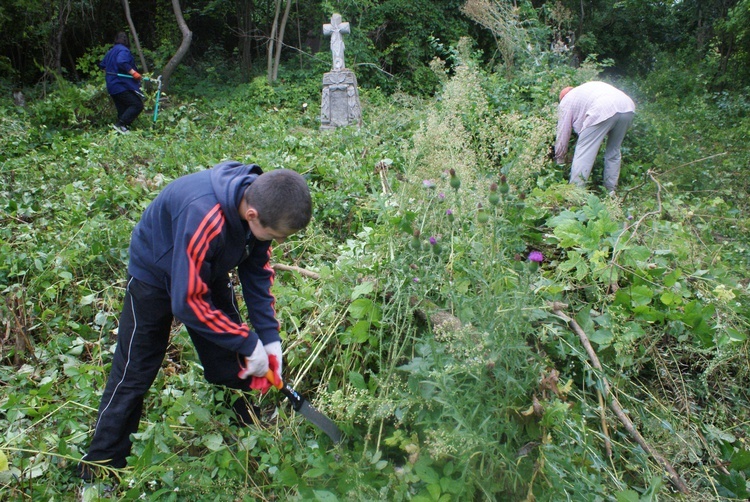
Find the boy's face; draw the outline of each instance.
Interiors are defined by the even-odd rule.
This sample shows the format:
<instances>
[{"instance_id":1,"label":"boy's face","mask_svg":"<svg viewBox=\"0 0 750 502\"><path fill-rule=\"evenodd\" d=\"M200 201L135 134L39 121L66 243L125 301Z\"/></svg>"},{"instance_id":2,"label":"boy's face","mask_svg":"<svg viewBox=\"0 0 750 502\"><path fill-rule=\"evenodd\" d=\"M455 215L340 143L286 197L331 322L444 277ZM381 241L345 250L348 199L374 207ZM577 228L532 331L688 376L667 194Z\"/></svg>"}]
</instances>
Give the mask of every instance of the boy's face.
<instances>
[{"instance_id":1,"label":"boy's face","mask_svg":"<svg viewBox=\"0 0 750 502\"><path fill-rule=\"evenodd\" d=\"M263 241L275 240L279 244L283 243L286 239L295 232L289 231L284 231L276 230L270 227L266 227L261 224L258 218L247 219L250 230L256 239Z\"/></svg>"}]
</instances>

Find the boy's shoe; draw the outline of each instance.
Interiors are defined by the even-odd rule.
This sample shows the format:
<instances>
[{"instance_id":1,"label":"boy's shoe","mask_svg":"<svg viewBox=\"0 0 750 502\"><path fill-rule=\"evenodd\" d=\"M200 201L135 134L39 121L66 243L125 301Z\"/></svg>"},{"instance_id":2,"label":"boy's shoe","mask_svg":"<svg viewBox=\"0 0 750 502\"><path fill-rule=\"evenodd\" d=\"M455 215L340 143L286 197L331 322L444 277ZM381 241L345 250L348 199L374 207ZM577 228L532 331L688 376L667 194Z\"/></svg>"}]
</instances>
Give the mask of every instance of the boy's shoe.
<instances>
[{"instance_id":1,"label":"boy's shoe","mask_svg":"<svg viewBox=\"0 0 750 502\"><path fill-rule=\"evenodd\" d=\"M128 128L126 126L117 124L113 124L113 126L112 126L116 131L117 132L121 134L128 134L129 132Z\"/></svg>"}]
</instances>

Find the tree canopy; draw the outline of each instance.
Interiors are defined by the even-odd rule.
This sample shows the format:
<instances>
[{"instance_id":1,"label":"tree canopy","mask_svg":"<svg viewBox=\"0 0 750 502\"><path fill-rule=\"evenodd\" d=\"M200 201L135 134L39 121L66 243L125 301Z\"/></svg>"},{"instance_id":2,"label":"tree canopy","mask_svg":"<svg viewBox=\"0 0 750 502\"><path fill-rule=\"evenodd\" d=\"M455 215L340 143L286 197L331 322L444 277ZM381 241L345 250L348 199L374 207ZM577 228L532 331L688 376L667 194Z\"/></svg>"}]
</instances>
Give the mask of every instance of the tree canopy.
<instances>
[{"instance_id":1,"label":"tree canopy","mask_svg":"<svg viewBox=\"0 0 750 502\"><path fill-rule=\"evenodd\" d=\"M750 69L750 0L629 0L614 2L607 0L514 0L394 0L285 2L287 30L278 29L277 1L241 0L182 0L181 5L187 26L194 36L184 64L193 71L219 71L223 68L239 69L242 80L267 72L268 49L277 34L284 34L278 58L290 68L319 68L326 57L317 54L326 43L321 28L335 10L354 27L347 43L347 58L361 75L362 85L424 93L434 91L436 83L427 68L433 57L446 58L445 49L464 35L472 36L486 61L512 67L515 59L534 56L534 52L555 47L575 65L589 58L612 62L611 71L643 75L665 64L694 67L705 75L705 83L715 89L741 88L747 85ZM75 82L85 77L93 59L102 55L118 31L129 31L122 3L100 0L6 0L0 8L0 67L4 87L29 87L58 75ZM171 1L128 0L129 9L146 58L155 73L160 74L183 40ZM523 32L523 39L510 40L511 33L481 21L493 15ZM467 15L467 7L473 8L475 15Z\"/></svg>"}]
</instances>

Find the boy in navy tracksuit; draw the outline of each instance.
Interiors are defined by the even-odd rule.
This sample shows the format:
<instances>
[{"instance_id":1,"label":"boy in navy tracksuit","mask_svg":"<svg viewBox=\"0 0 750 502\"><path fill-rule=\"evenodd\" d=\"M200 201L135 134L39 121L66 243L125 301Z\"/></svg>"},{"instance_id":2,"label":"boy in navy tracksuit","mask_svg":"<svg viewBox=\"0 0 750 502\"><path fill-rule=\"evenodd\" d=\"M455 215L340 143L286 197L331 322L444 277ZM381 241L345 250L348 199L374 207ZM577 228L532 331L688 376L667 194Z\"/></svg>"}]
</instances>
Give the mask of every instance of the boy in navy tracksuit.
<instances>
[{"instance_id":1,"label":"boy in navy tracksuit","mask_svg":"<svg viewBox=\"0 0 750 502\"><path fill-rule=\"evenodd\" d=\"M115 130L121 133L127 133L130 125L138 116L144 108L140 92L140 82L142 78L136 67L134 58L129 48L129 42L126 34L120 31L115 38L114 45L106 54L103 60L98 64L106 73L105 79L108 91L116 107L118 120L114 125ZM131 78L118 75L130 75Z\"/></svg>"},{"instance_id":2,"label":"boy in navy tracksuit","mask_svg":"<svg viewBox=\"0 0 750 502\"><path fill-rule=\"evenodd\" d=\"M294 171L282 169L263 173L258 166L226 161L208 170L181 177L168 185L146 209L132 234L126 293L118 330L118 339L111 370L102 398L92 442L79 467L84 479L92 479L92 466L99 464L123 468L131 448L130 434L137 432L145 394L153 383L166 353L173 316L185 325L204 368L205 378L212 383L238 389L262 388L269 368L281 374L281 344L271 288L275 274L269 264L271 239L281 243L290 235L306 227L311 218L312 206L309 190L303 177ZM253 330L241 321L228 273L236 268ZM234 409L246 423L250 417L246 404ZM252 375L252 385L245 379Z\"/></svg>"}]
</instances>

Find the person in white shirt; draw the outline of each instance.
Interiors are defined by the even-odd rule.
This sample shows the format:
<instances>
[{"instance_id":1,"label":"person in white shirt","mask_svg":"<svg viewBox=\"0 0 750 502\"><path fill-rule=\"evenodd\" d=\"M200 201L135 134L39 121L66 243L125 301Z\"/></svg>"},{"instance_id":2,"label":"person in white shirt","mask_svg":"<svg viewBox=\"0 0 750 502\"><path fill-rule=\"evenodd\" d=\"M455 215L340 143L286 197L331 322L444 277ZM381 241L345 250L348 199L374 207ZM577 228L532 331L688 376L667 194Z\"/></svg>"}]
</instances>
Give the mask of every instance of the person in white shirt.
<instances>
[{"instance_id":1,"label":"person in white shirt","mask_svg":"<svg viewBox=\"0 0 750 502\"><path fill-rule=\"evenodd\" d=\"M618 184L621 162L621 145L626 133L634 118L635 105L632 99L620 90L604 82L592 81L576 87L566 87L559 94L558 118L554 156L557 164L564 164L569 141L573 131L578 136L573 157L569 182L584 188L590 175L600 147L606 136L607 140L604 161L603 183L606 190L613 196Z\"/></svg>"}]
</instances>

